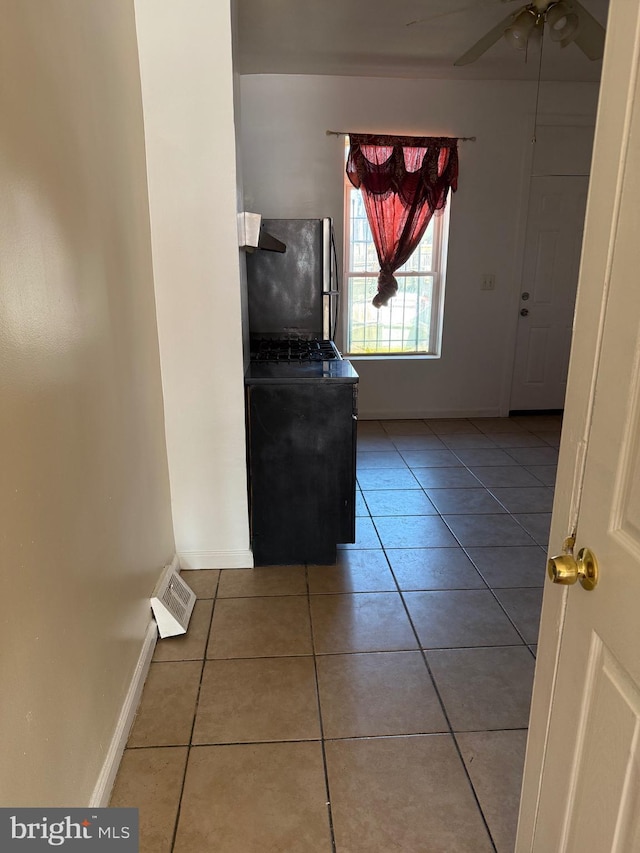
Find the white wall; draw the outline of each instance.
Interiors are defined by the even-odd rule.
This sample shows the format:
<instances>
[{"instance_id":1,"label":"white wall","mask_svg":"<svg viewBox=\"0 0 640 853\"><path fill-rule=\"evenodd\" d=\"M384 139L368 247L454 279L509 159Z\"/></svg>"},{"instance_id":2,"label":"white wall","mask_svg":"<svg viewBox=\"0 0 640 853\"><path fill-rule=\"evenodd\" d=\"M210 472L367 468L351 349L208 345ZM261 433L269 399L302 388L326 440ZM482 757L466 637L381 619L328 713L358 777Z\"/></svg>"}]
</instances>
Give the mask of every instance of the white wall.
<instances>
[{"instance_id":1,"label":"white wall","mask_svg":"<svg viewBox=\"0 0 640 853\"><path fill-rule=\"evenodd\" d=\"M244 417L241 283L236 219L237 191L230 0L207 3L196 0L136 0L148 171L153 254L169 466L176 547L183 568L252 566L249 544Z\"/></svg>"},{"instance_id":2,"label":"white wall","mask_svg":"<svg viewBox=\"0 0 640 853\"><path fill-rule=\"evenodd\" d=\"M0 801L3 806L83 806L90 802L150 621L149 596L173 548L152 273L141 100L132 0L61 0L44 4L38 0L0 0L0 350L0 541L2 545L0 624Z\"/></svg>"},{"instance_id":3,"label":"white wall","mask_svg":"<svg viewBox=\"0 0 640 853\"><path fill-rule=\"evenodd\" d=\"M436 359L353 360L361 378L359 402L361 417L404 417L494 415L507 413L516 320L529 175L531 171L535 84L523 82L419 80L262 75L248 75L241 78L242 112L242 150L246 207L272 217L332 216L340 242L343 226L344 139L324 135L326 130L401 133L423 135L477 136L477 142L460 143L460 186L452 201L442 358ZM594 120L597 97L596 84L545 84L539 109L546 115ZM481 273L495 273L496 291L480 291Z\"/></svg>"}]
</instances>

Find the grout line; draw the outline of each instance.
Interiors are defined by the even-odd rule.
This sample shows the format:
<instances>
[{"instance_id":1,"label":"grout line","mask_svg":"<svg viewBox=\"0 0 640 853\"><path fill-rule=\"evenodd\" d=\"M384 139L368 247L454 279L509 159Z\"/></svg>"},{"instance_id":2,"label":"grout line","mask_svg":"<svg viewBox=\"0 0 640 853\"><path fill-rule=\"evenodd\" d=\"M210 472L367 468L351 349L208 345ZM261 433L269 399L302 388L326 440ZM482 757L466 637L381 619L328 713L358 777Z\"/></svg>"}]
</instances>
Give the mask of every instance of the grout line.
<instances>
[{"instance_id":1,"label":"grout line","mask_svg":"<svg viewBox=\"0 0 640 853\"><path fill-rule=\"evenodd\" d=\"M423 647L419 645L411 647L394 649L378 649L351 651L323 652L317 653L317 657L327 657L358 655L393 654L406 654L412 652L462 651L485 649L494 649L521 648L525 645L535 645L535 643L513 642L497 645L484 644L480 645L448 646Z\"/></svg>"},{"instance_id":2,"label":"grout line","mask_svg":"<svg viewBox=\"0 0 640 853\"><path fill-rule=\"evenodd\" d=\"M525 639L523 634L518 627L515 622L511 617L504 606L495 593L494 589L490 588L490 591L493 596L494 600L497 602L504 614L523 641L526 646L530 645L534 641L529 641ZM519 587L518 587L512 589L523 589L525 588ZM537 644L537 636L535 641Z\"/></svg>"},{"instance_id":3,"label":"grout line","mask_svg":"<svg viewBox=\"0 0 640 853\"><path fill-rule=\"evenodd\" d=\"M333 853L336 853L336 844L331 799L331 795L326 754L324 728L321 703L314 632L312 615L311 610L311 599L309 591L308 565L305 565L305 577L307 588L307 596L309 621L315 681L317 706L320 731L320 737L325 783L326 797L326 803L332 849Z\"/></svg>"},{"instance_id":4,"label":"grout line","mask_svg":"<svg viewBox=\"0 0 640 853\"><path fill-rule=\"evenodd\" d=\"M207 660L207 652L216 605L218 598L220 579L219 573L216 583L216 587L213 599L213 604L204 646L200 677L194 710L192 724L187 747L187 753L182 781L171 842L171 851L174 850L181 813L187 770L188 770L192 746L192 742L202 685L204 670Z\"/></svg>"},{"instance_id":5,"label":"grout line","mask_svg":"<svg viewBox=\"0 0 640 853\"><path fill-rule=\"evenodd\" d=\"M497 849L486 818L482 809L481 805L465 763L451 721L435 678L430 666L425 652L421 647L420 639L409 610L390 563L389 568L393 575L397 585L399 594L413 633L418 643L418 647L432 684L446 722L448 727L448 732L452 739L480 815L486 829L489 840L493 848L494 853L498 853Z\"/></svg>"},{"instance_id":6,"label":"grout line","mask_svg":"<svg viewBox=\"0 0 640 853\"><path fill-rule=\"evenodd\" d=\"M324 737L324 743L352 741L388 740L414 738L451 736L451 731L447 728L428 731L406 732L366 735L351 735ZM254 740L212 742L205 742L191 745L191 749L196 750L203 748L219 747L277 745L316 743L321 744L323 740L319 738L294 739ZM455 730L455 734L466 734L509 731L528 731L527 727L502 726L498 728L480 729L463 729ZM188 744L166 744L159 746L147 746L129 747L128 751L139 751L165 749L178 749L187 748Z\"/></svg>"}]
</instances>

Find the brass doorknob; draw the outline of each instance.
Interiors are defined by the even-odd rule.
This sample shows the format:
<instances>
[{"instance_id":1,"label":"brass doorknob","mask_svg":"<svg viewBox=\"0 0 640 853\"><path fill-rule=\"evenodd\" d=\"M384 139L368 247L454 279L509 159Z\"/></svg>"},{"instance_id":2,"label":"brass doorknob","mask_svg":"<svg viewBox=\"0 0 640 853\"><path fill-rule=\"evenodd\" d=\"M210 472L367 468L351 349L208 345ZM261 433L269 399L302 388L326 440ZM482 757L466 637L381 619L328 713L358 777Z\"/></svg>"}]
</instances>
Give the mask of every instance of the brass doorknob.
<instances>
[{"instance_id":1,"label":"brass doorknob","mask_svg":"<svg viewBox=\"0 0 640 853\"><path fill-rule=\"evenodd\" d=\"M552 582L565 585L573 585L579 580L583 588L588 591L593 590L598 583L599 575L597 560L593 552L587 548L583 548L579 551L577 560L571 552L549 558L547 566L548 574Z\"/></svg>"}]
</instances>

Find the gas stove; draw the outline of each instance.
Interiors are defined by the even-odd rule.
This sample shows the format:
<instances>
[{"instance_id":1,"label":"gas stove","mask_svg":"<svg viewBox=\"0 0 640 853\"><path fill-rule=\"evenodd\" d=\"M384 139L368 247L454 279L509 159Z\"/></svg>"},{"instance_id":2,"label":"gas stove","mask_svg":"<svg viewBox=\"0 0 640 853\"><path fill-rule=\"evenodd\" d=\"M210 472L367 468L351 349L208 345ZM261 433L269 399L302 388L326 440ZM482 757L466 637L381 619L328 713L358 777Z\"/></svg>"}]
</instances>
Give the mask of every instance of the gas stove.
<instances>
[{"instance_id":1,"label":"gas stove","mask_svg":"<svg viewBox=\"0 0 640 853\"><path fill-rule=\"evenodd\" d=\"M286 363L319 362L343 359L332 340L287 338L288 339L260 339L252 342L250 357L252 362L282 362Z\"/></svg>"}]
</instances>

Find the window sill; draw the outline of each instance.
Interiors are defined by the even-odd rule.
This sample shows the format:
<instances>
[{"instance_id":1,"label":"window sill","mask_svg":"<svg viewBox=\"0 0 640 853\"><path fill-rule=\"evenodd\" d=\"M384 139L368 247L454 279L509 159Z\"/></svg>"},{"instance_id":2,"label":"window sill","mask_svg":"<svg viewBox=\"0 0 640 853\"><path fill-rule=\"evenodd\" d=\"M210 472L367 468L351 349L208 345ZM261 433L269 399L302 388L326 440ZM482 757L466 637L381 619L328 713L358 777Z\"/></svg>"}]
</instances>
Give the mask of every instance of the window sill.
<instances>
[{"instance_id":1,"label":"window sill","mask_svg":"<svg viewBox=\"0 0 640 853\"><path fill-rule=\"evenodd\" d=\"M350 361L360 361L364 362L373 361L395 361L418 360L437 360L442 357L438 354L413 354L409 353L405 354L385 354L365 355L357 354L351 355L343 353L343 357Z\"/></svg>"}]
</instances>

